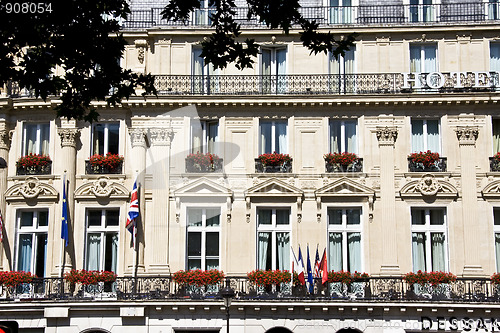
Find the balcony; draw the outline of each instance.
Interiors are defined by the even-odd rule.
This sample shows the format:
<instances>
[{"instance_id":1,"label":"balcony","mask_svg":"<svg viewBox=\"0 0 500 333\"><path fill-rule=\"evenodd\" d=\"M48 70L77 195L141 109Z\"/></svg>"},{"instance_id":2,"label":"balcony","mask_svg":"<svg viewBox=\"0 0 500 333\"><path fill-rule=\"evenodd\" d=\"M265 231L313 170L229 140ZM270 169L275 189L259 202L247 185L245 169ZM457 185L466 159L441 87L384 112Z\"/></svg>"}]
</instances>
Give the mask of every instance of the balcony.
<instances>
[{"instance_id":1,"label":"balcony","mask_svg":"<svg viewBox=\"0 0 500 333\"><path fill-rule=\"evenodd\" d=\"M319 280L315 281L314 293L309 294L304 286L293 286L287 282L277 285L258 286L250 282L247 277L229 277L231 285L236 290L236 299L242 301L248 300L253 302L257 301L266 302L270 300L285 300L289 302L317 299L326 302L346 301L355 302L426 302L430 304L438 300L442 301L463 303L500 302L500 290L498 285L494 284L487 278L459 278L453 282L441 285L435 288L429 286L411 285L407 283L400 277L372 277L348 285L336 282L322 285ZM220 285L195 287L184 286L176 284L170 276L157 276L155 277L118 277L115 283L109 284L83 286L79 284L72 285L60 278L36 278L30 283L22 284L17 287L3 287L0 300L22 299L26 301L38 302L42 300L50 300L55 302L109 300L129 301L146 300L168 300L178 302L182 300L222 299L218 293Z\"/></svg>"},{"instance_id":2,"label":"balcony","mask_svg":"<svg viewBox=\"0 0 500 333\"><path fill-rule=\"evenodd\" d=\"M288 161L285 161L283 164L279 165L264 165L260 159L256 157L255 162L255 172L258 173L291 173L292 171L292 160Z\"/></svg>"},{"instance_id":3,"label":"balcony","mask_svg":"<svg viewBox=\"0 0 500 333\"><path fill-rule=\"evenodd\" d=\"M351 74L299 74L264 76L260 75L216 75L212 76L190 75L155 75L155 87L160 95L301 95L352 95L375 94L395 94L452 93L475 92L489 92L500 91L499 72L482 73L474 72L460 73L460 81L455 73L425 73L421 74L405 73Z\"/></svg>"},{"instance_id":4,"label":"balcony","mask_svg":"<svg viewBox=\"0 0 500 333\"><path fill-rule=\"evenodd\" d=\"M477 23L494 21L499 19L500 12L499 3L486 3L480 2L449 3L435 4L409 5L398 4L394 5L328 6L320 6L314 7L306 6L299 8L299 12L307 19L316 21L320 27L325 27L343 25L413 25L447 23L473 22ZM158 7L147 10L133 10L123 25L123 29L128 30L143 29L164 26L199 27L208 27L212 24L209 15L214 8L202 8L197 10L187 22L175 22L162 19L161 15L162 7ZM248 8L239 7L234 9L236 13L235 21L243 27L260 27L265 26L255 18L247 19Z\"/></svg>"},{"instance_id":5,"label":"balcony","mask_svg":"<svg viewBox=\"0 0 500 333\"><path fill-rule=\"evenodd\" d=\"M50 175L51 171L52 161L48 161L47 165L27 166L29 167L21 166L17 166L16 169L16 175Z\"/></svg>"},{"instance_id":6,"label":"balcony","mask_svg":"<svg viewBox=\"0 0 500 333\"><path fill-rule=\"evenodd\" d=\"M422 163L417 163L413 162L411 158L408 158L408 168L409 172L446 172L447 170L447 158L445 157L440 157L438 160L431 165L430 166L426 166Z\"/></svg>"},{"instance_id":7,"label":"balcony","mask_svg":"<svg viewBox=\"0 0 500 333\"><path fill-rule=\"evenodd\" d=\"M362 158L358 158L354 163L347 165L337 164L339 163L332 164L325 161L325 172L329 173L344 172L362 172L363 170L363 160Z\"/></svg>"},{"instance_id":8,"label":"balcony","mask_svg":"<svg viewBox=\"0 0 500 333\"><path fill-rule=\"evenodd\" d=\"M86 160L85 163L86 169L85 167L86 173L86 174L90 175L99 174L122 174L123 164L123 162L118 164L116 167L112 168L108 167L104 165L95 165L91 164L89 160Z\"/></svg>"}]
</instances>

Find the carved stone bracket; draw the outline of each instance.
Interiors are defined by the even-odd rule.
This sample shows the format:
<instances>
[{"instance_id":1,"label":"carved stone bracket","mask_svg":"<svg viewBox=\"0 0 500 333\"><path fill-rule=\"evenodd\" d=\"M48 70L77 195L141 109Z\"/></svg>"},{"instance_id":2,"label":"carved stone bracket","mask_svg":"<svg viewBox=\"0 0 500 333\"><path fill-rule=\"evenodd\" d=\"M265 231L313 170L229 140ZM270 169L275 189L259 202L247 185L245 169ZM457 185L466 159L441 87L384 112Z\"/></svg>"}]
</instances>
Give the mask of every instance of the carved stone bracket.
<instances>
[{"instance_id":1,"label":"carved stone bracket","mask_svg":"<svg viewBox=\"0 0 500 333\"><path fill-rule=\"evenodd\" d=\"M172 128L153 128L149 130L152 145L163 146L170 146L174 136L174 132Z\"/></svg>"},{"instance_id":2,"label":"carved stone bracket","mask_svg":"<svg viewBox=\"0 0 500 333\"><path fill-rule=\"evenodd\" d=\"M397 128L393 127L384 127L382 128L377 128L375 131L379 144L379 146L394 146L395 143L397 138L398 133Z\"/></svg>"},{"instance_id":3,"label":"carved stone bracket","mask_svg":"<svg viewBox=\"0 0 500 333\"><path fill-rule=\"evenodd\" d=\"M138 128L130 128L129 131L129 136L130 134L132 148L138 147L142 147L145 148L146 146L146 133L144 129Z\"/></svg>"},{"instance_id":4,"label":"carved stone bracket","mask_svg":"<svg viewBox=\"0 0 500 333\"><path fill-rule=\"evenodd\" d=\"M137 56L138 56L138 60L140 64L143 64L145 59L145 53L147 46L147 40L143 39L139 39L135 40L135 45L138 51Z\"/></svg>"},{"instance_id":5,"label":"carved stone bracket","mask_svg":"<svg viewBox=\"0 0 500 333\"><path fill-rule=\"evenodd\" d=\"M460 126L456 128L455 132L456 132L459 143L460 146L469 145L475 146L476 141L478 137L479 131L480 130L476 127L464 126Z\"/></svg>"},{"instance_id":6,"label":"carved stone bracket","mask_svg":"<svg viewBox=\"0 0 500 333\"><path fill-rule=\"evenodd\" d=\"M420 192L423 196L432 196L436 195L441 188L441 186L432 174L427 174L423 176L422 177L416 187L416 190Z\"/></svg>"},{"instance_id":7,"label":"carved stone bracket","mask_svg":"<svg viewBox=\"0 0 500 333\"><path fill-rule=\"evenodd\" d=\"M76 142L79 137L80 133L80 130L75 128L58 128L58 133L61 139L61 147L69 147L76 148Z\"/></svg>"},{"instance_id":8,"label":"carved stone bracket","mask_svg":"<svg viewBox=\"0 0 500 333\"><path fill-rule=\"evenodd\" d=\"M0 149L10 150L11 138L11 133L8 129L4 128L2 129L0 129Z\"/></svg>"}]
</instances>

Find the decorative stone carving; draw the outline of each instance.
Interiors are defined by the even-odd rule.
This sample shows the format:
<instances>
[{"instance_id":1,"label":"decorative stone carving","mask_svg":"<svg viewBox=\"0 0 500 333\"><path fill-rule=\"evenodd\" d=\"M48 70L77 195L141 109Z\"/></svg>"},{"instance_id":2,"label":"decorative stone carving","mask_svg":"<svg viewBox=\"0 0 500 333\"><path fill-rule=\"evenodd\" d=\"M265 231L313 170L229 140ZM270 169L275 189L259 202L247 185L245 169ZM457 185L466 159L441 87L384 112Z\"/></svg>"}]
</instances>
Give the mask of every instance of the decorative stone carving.
<instances>
[{"instance_id":1,"label":"decorative stone carving","mask_svg":"<svg viewBox=\"0 0 500 333\"><path fill-rule=\"evenodd\" d=\"M152 145L163 146L170 146L171 142L172 141L174 136L174 132L172 128L153 128L149 130Z\"/></svg>"},{"instance_id":2,"label":"decorative stone carving","mask_svg":"<svg viewBox=\"0 0 500 333\"><path fill-rule=\"evenodd\" d=\"M24 181L16 184L11 187L6 191L5 196L7 200L39 199L57 200L58 196L58 193L52 186L42 182L36 177L27 177Z\"/></svg>"},{"instance_id":3,"label":"decorative stone carving","mask_svg":"<svg viewBox=\"0 0 500 333\"><path fill-rule=\"evenodd\" d=\"M416 187L416 190L420 191L421 194L425 196L433 196L437 194L437 193L441 188L441 186L432 174L427 174L423 176L422 177Z\"/></svg>"},{"instance_id":4,"label":"decorative stone carving","mask_svg":"<svg viewBox=\"0 0 500 333\"><path fill-rule=\"evenodd\" d=\"M461 146L466 145L471 145L475 146L479 131L477 127L463 126L458 126L455 131L459 142L460 147Z\"/></svg>"},{"instance_id":5,"label":"decorative stone carving","mask_svg":"<svg viewBox=\"0 0 500 333\"><path fill-rule=\"evenodd\" d=\"M394 145L396 141L398 132L396 127L387 127L387 126L383 128L377 128L375 132L379 143L379 146L394 146Z\"/></svg>"},{"instance_id":6,"label":"decorative stone carving","mask_svg":"<svg viewBox=\"0 0 500 333\"><path fill-rule=\"evenodd\" d=\"M146 139L146 133L144 129L140 128L130 128L129 131L129 136L130 134L132 148L139 147L146 147L146 142L145 137Z\"/></svg>"},{"instance_id":7,"label":"decorative stone carving","mask_svg":"<svg viewBox=\"0 0 500 333\"><path fill-rule=\"evenodd\" d=\"M80 133L80 130L75 128L58 128L58 133L60 137L61 141L61 147L71 147L76 149L76 142L79 137Z\"/></svg>"},{"instance_id":8,"label":"decorative stone carving","mask_svg":"<svg viewBox=\"0 0 500 333\"><path fill-rule=\"evenodd\" d=\"M4 128L2 129L0 129L0 149L4 149L8 150L10 149L11 139L11 133L8 129Z\"/></svg>"},{"instance_id":9,"label":"decorative stone carving","mask_svg":"<svg viewBox=\"0 0 500 333\"><path fill-rule=\"evenodd\" d=\"M147 46L147 41L144 39L139 39L135 40L135 45L138 51L138 60L140 64L143 64L145 59L145 53Z\"/></svg>"},{"instance_id":10,"label":"decorative stone carving","mask_svg":"<svg viewBox=\"0 0 500 333\"><path fill-rule=\"evenodd\" d=\"M112 180L108 176L103 176L95 180L84 184L78 188L75 192L75 199L85 199L108 198L113 198L128 199L129 195L129 191L127 189L124 185Z\"/></svg>"}]
</instances>

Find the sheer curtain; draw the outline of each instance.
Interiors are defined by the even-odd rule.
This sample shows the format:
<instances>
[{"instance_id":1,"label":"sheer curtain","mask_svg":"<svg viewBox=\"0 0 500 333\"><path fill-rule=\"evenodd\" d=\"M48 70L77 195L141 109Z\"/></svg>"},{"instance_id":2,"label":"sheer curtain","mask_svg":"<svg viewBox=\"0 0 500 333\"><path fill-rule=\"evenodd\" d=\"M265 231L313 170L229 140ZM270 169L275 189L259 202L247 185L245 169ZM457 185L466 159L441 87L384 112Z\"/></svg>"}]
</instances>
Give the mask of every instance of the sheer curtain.
<instances>
[{"instance_id":1,"label":"sheer curtain","mask_svg":"<svg viewBox=\"0 0 500 333\"><path fill-rule=\"evenodd\" d=\"M272 143L271 139L272 135L271 136L272 130L272 123L270 122L261 122L260 127L260 152L261 154L268 153L272 153Z\"/></svg>"},{"instance_id":2,"label":"sheer curtain","mask_svg":"<svg viewBox=\"0 0 500 333\"><path fill-rule=\"evenodd\" d=\"M438 152L440 153L439 130L439 121L437 120L428 120L426 121L427 125L427 150L431 150L433 152Z\"/></svg>"},{"instance_id":3,"label":"sheer curtain","mask_svg":"<svg viewBox=\"0 0 500 333\"><path fill-rule=\"evenodd\" d=\"M494 119L492 120L493 130L493 154L500 152L500 119Z\"/></svg>"},{"instance_id":4,"label":"sheer curtain","mask_svg":"<svg viewBox=\"0 0 500 333\"><path fill-rule=\"evenodd\" d=\"M276 234L277 240L277 258L278 260L276 268L280 270L290 270L290 234L287 232L279 232Z\"/></svg>"},{"instance_id":5,"label":"sheer curtain","mask_svg":"<svg viewBox=\"0 0 500 333\"><path fill-rule=\"evenodd\" d=\"M437 70L436 51L436 46L434 45L423 45L425 57L424 64L424 69L425 73L435 72Z\"/></svg>"},{"instance_id":6,"label":"sheer curtain","mask_svg":"<svg viewBox=\"0 0 500 333\"><path fill-rule=\"evenodd\" d=\"M330 9L330 23L340 23L340 14L339 16L340 11L339 4L339 0L330 0Z\"/></svg>"},{"instance_id":7,"label":"sheer curtain","mask_svg":"<svg viewBox=\"0 0 500 333\"><path fill-rule=\"evenodd\" d=\"M88 234L87 253L87 270L100 270L100 261L101 253L100 255L101 243L101 238L100 234Z\"/></svg>"},{"instance_id":8,"label":"sheer curtain","mask_svg":"<svg viewBox=\"0 0 500 333\"><path fill-rule=\"evenodd\" d=\"M288 153L287 138L287 124L284 122L276 122L275 125L275 130L276 140L277 146L275 150L277 153L286 154Z\"/></svg>"},{"instance_id":9,"label":"sheer curtain","mask_svg":"<svg viewBox=\"0 0 500 333\"><path fill-rule=\"evenodd\" d=\"M361 233L347 233L348 249L348 270L351 272L357 271L360 272L361 270Z\"/></svg>"},{"instance_id":10,"label":"sheer curtain","mask_svg":"<svg viewBox=\"0 0 500 333\"><path fill-rule=\"evenodd\" d=\"M31 272L32 249L33 244L32 243L32 234L23 234L19 236L19 250L17 270L20 271Z\"/></svg>"},{"instance_id":11,"label":"sheer curtain","mask_svg":"<svg viewBox=\"0 0 500 333\"><path fill-rule=\"evenodd\" d=\"M431 240L432 262L432 271L446 271L445 252L445 235L442 233L431 233Z\"/></svg>"},{"instance_id":12,"label":"sheer curtain","mask_svg":"<svg viewBox=\"0 0 500 333\"><path fill-rule=\"evenodd\" d=\"M422 71L421 53L421 49L420 45L411 45L410 48L410 72L415 73L423 72Z\"/></svg>"},{"instance_id":13,"label":"sheer curtain","mask_svg":"<svg viewBox=\"0 0 500 333\"><path fill-rule=\"evenodd\" d=\"M330 120L330 152L333 153L337 153L341 152L341 141L340 137L341 133L341 122L332 120L331 122Z\"/></svg>"},{"instance_id":14,"label":"sheer curtain","mask_svg":"<svg viewBox=\"0 0 500 333\"><path fill-rule=\"evenodd\" d=\"M117 267L118 247L118 235L119 234L115 233L110 236L107 236L112 238L111 241L112 244L111 249L111 253L106 254L108 255L111 255L111 269L113 272L117 272Z\"/></svg>"},{"instance_id":15,"label":"sheer curtain","mask_svg":"<svg viewBox=\"0 0 500 333\"><path fill-rule=\"evenodd\" d=\"M212 122L208 123L206 123L207 139L208 152L214 154L218 154L217 143L219 141L218 134L218 123Z\"/></svg>"},{"instance_id":16,"label":"sheer curtain","mask_svg":"<svg viewBox=\"0 0 500 333\"><path fill-rule=\"evenodd\" d=\"M330 269L335 271L339 271L343 269L342 254L342 233L329 233L329 258L328 258L330 265Z\"/></svg>"},{"instance_id":17,"label":"sheer curtain","mask_svg":"<svg viewBox=\"0 0 500 333\"><path fill-rule=\"evenodd\" d=\"M496 264L496 272L500 272L500 233L495 233L495 246Z\"/></svg>"},{"instance_id":18,"label":"sheer curtain","mask_svg":"<svg viewBox=\"0 0 500 333\"><path fill-rule=\"evenodd\" d=\"M285 75L286 75L286 49L279 49L277 50L276 51L276 58L277 68L276 72L278 76L277 77L277 92L280 93L285 93L287 90L287 79Z\"/></svg>"},{"instance_id":19,"label":"sheer curtain","mask_svg":"<svg viewBox=\"0 0 500 333\"><path fill-rule=\"evenodd\" d=\"M202 153L203 152L202 145L202 130L201 123L197 122L194 122L191 127L192 142L191 145L192 147L190 152L194 154L198 152Z\"/></svg>"},{"instance_id":20,"label":"sheer curtain","mask_svg":"<svg viewBox=\"0 0 500 333\"><path fill-rule=\"evenodd\" d=\"M50 132L50 128L49 124L43 124L41 125L40 126L40 141L41 139L40 146L40 154L44 155L48 155L49 153L49 144Z\"/></svg>"},{"instance_id":21,"label":"sheer curtain","mask_svg":"<svg viewBox=\"0 0 500 333\"><path fill-rule=\"evenodd\" d=\"M268 253L268 249L270 244L270 233L266 232L259 232L258 235L258 251L259 249L258 256L258 268L264 270L268 269L268 265L271 264L267 262Z\"/></svg>"},{"instance_id":22,"label":"sheer curtain","mask_svg":"<svg viewBox=\"0 0 500 333\"><path fill-rule=\"evenodd\" d=\"M37 126L35 125L25 124L24 131L25 141L24 150L24 155L32 154L36 154L37 152L36 141L37 143Z\"/></svg>"},{"instance_id":23,"label":"sheer curtain","mask_svg":"<svg viewBox=\"0 0 500 333\"><path fill-rule=\"evenodd\" d=\"M345 124L346 147L346 151L352 153L357 153L356 129L356 122L354 121L346 121Z\"/></svg>"},{"instance_id":24,"label":"sheer curtain","mask_svg":"<svg viewBox=\"0 0 500 333\"><path fill-rule=\"evenodd\" d=\"M425 233L412 233L412 251L413 271L416 272L419 270L426 271L425 254Z\"/></svg>"},{"instance_id":25,"label":"sheer curtain","mask_svg":"<svg viewBox=\"0 0 500 333\"><path fill-rule=\"evenodd\" d=\"M500 71L500 43L490 43L490 71ZM498 4L495 5L498 6Z\"/></svg>"},{"instance_id":26,"label":"sheer curtain","mask_svg":"<svg viewBox=\"0 0 500 333\"><path fill-rule=\"evenodd\" d=\"M498 0L489 0L488 7L488 19L493 20L495 20L499 18L499 5ZM496 70L498 70L497 68Z\"/></svg>"},{"instance_id":27,"label":"sheer curtain","mask_svg":"<svg viewBox=\"0 0 500 333\"><path fill-rule=\"evenodd\" d=\"M412 148L412 152L417 152L424 151L424 145L423 120L413 120L411 121L412 129L411 142Z\"/></svg>"}]
</instances>

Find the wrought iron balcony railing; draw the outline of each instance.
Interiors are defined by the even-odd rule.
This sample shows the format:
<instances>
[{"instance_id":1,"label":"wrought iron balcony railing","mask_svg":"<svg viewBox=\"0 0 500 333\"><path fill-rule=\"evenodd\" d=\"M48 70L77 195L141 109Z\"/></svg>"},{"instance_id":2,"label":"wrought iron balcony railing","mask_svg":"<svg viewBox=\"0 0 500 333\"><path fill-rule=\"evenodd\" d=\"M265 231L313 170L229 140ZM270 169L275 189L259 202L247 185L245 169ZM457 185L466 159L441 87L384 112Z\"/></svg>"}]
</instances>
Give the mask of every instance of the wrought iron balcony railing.
<instances>
[{"instance_id":1,"label":"wrought iron balcony railing","mask_svg":"<svg viewBox=\"0 0 500 333\"><path fill-rule=\"evenodd\" d=\"M427 166L422 163L417 163L413 162L411 158L408 158L408 168L409 172L446 172L447 170L447 158L445 157L440 157L436 162L429 166Z\"/></svg>"},{"instance_id":2,"label":"wrought iron balcony railing","mask_svg":"<svg viewBox=\"0 0 500 333\"><path fill-rule=\"evenodd\" d=\"M52 161L49 161L47 165L42 165L27 167L21 166L17 166L16 169L16 174L19 175L50 175L51 171Z\"/></svg>"},{"instance_id":3,"label":"wrought iron balcony railing","mask_svg":"<svg viewBox=\"0 0 500 333\"><path fill-rule=\"evenodd\" d=\"M318 278L315 282L314 293L309 293L304 286L293 286L289 283L283 283L279 285L271 285L259 286L249 281L247 277L230 277L230 286L236 290L235 298L239 300L266 301L273 299L285 299L289 302L300 301L306 299L320 299L324 302L344 300L354 302L391 302L395 301L406 302L432 302L439 300L450 302L500 302L500 286L494 284L487 278L459 278L453 282L435 287L428 285L411 285L407 283L400 277L373 277L348 285L336 282L322 285ZM103 299L108 300L161 300L184 301L206 299L222 299L219 294L222 285L200 286L202 287L177 285L169 276L158 276L156 277L120 277L113 283L101 283L94 285L72 285L60 278L35 278L30 284L22 284L16 287L2 287L0 294L0 300L21 298L25 301L31 301L48 300L65 302L69 300L88 301Z\"/></svg>"},{"instance_id":4,"label":"wrought iron balcony railing","mask_svg":"<svg viewBox=\"0 0 500 333\"><path fill-rule=\"evenodd\" d=\"M469 72L459 74L453 73L410 74L396 73L350 74L296 74L267 76L257 75L215 75L211 76L195 75L155 75L155 86L159 95L335 95L368 94L431 93L463 93L464 91L479 92L500 90L499 72L481 73ZM456 76L460 75L460 81Z\"/></svg>"},{"instance_id":5,"label":"wrought iron balcony railing","mask_svg":"<svg viewBox=\"0 0 500 333\"><path fill-rule=\"evenodd\" d=\"M316 7L304 6L299 9L304 18L317 22L321 27L339 25L385 25L389 24L396 25L408 24L412 25L421 24L460 22L484 22L498 20L500 16L500 3L494 2L486 3L482 1L459 3L424 4L416 5L401 4L391 5L329 6L320 6ZM175 22L162 19L160 12L164 9L159 7L146 10L133 10L123 24L123 28L127 30L151 28L157 26L211 26L211 16L215 9L211 8L203 8L196 10L187 22ZM236 13L235 18L237 23L244 27L261 27L265 25L255 18L247 19L248 8L239 7L234 9Z\"/></svg>"},{"instance_id":6,"label":"wrought iron balcony railing","mask_svg":"<svg viewBox=\"0 0 500 333\"><path fill-rule=\"evenodd\" d=\"M222 172L223 170L223 159L219 158L216 160L214 160L214 163L208 164L203 164L197 163L195 162L191 159L186 158L186 172L189 173L201 173L218 172Z\"/></svg>"},{"instance_id":7,"label":"wrought iron balcony railing","mask_svg":"<svg viewBox=\"0 0 500 333\"><path fill-rule=\"evenodd\" d=\"M325 170L327 173L342 172L362 172L363 170L363 160L362 158L358 158L355 162L349 165L344 165L337 163L330 163L327 161L325 161Z\"/></svg>"},{"instance_id":8,"label":"wrought iron balcony railing","mask_svg":"<svg viewBox=\"0 0 500 333\"><path fill-rule=\"evenodd\" d=\"M85 161L86 170L86 174L122 174L123 167L123 163L120 163L117 167L113 168L110 168L106 166L102 165L92 165L89 160Z\"/></svg>"},{"instance_id":9,"label":"wrought iron balcony railing","mask_svg":"<svg viewBox=\"0 0 500 333\"><path fill-rule=\"evenodd\" d=\"M292 164L293 160L284 162L283 164L275 166L265 165L263 164L259 158L255 158L255 172L258 173L291 173L292 171Z\"/></svg>"},{"instance_id":10,"label":"wrought iron balcony railing","mask_svg":"<svg viewBox=\"0 0 500 333\"><path fill-rule=\"evenodd\" d=\"M495 172L496 172L500 171L500 161L496 159L493 157L489 157L490 165L490 171Z\"/></svg>"}]
</instances>

